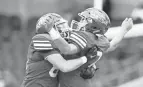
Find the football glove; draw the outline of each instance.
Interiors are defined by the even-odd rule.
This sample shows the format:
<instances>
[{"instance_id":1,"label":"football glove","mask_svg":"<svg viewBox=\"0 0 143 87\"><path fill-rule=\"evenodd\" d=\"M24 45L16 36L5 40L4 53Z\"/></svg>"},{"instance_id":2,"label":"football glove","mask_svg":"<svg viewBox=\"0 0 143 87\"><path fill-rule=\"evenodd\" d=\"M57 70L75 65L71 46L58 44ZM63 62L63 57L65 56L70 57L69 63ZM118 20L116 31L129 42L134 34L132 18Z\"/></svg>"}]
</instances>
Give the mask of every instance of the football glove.
<instances>
[{"instance_id":1,"label":"football glove","mask_svg":"<svg viewBox=\"0 0 143 87\"><path fill-rule=\"evenodd\" d=\"M89 49L89 50L86 55L86 56L88 60L87 59L87 63L84 64L82 69L81 70L80 76L84 79L91 79L94 75L96 71L98 68L94 67L96 62L101 58L102 54L101 50L100 52L99 49L98 50L97 46L92 47L94 48Z\"/></svg>"},{"instance_id":2,"label":"football glove","mask_svg":"<svg viewBox=\"0 0 143 87\"><path fill-rule=\"evenodd\" d=\"M96 62L98 58L97 57L97 47L95 46L90 49L89 50L85 55L87 58L87 63L84 64L84 67L86 67L95 62L95 60Z\"/></svg>"},{"instance_id":3,"label":"football glove","mask_svg":"<svg viewBox=\"0 0 143 87\"><path fill-rule=\"evenodd\" d=\"M91 79L95 74L95 72L100 68L98 68L91 66L90 67L86 67L81 70L80 75L83 79Z\"/></svg>"}]
</instances>

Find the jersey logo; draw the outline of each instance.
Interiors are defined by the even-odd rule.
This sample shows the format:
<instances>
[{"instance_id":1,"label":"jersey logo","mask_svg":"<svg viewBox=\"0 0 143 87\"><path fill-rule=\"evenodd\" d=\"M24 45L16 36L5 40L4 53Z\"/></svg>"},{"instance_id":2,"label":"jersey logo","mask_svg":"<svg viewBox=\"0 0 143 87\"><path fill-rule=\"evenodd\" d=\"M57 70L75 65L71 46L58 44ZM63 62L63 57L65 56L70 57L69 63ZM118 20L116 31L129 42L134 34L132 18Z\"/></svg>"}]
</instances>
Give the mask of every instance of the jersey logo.
<instances>
[{"instance_id":1,"label":"jersey logo","mask_svg":"<svg viewBox=\"0 0 143 87\"><path fill-rule=\"evenodd\" d=\"M37 35L32 38L33 39L32 43L33 42L34 49L37 50L49 50L53 49L53 48L51 44L49 39L48 41L48 38L43 35Z\"/></svg>"},{"instance_id":2,"label":"jersey logo","mask_svg":"<svg viewBox=\"0 0 143 87\"><path fill-rule=\"evenodd\" d=\"M72 33L70 36L70 39L77 43L81 48L85 48L87 44L87 41L81 36L76 33Z\"/></svg>"}]
</instances>

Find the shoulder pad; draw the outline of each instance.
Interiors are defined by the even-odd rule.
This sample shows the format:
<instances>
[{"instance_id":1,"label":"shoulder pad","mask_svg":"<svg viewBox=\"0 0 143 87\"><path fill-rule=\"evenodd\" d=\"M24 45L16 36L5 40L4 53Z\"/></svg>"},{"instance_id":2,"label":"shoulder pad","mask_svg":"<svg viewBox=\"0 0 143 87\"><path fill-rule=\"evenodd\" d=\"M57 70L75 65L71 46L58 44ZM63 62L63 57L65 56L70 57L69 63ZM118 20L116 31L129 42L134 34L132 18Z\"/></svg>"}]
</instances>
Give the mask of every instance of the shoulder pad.
<instances>
[{"instance_id":1,"label":"shoulder pad","mask_svg":"<svg viewBox=\"0 0 143 87\"><path fill-rule=\"evenodd\" d=\"M70 35L69 39L73 41L77 44L83 49L85 48L87 44L87 40L81 35L80 35L76 32L72 32Z\"/></svg>"},{"instance_id":2,"label":"shoulder pad","mask_svg":"<svg viewBox=\"0 0 143 87\"><path fill-rule=\"evenodd\" d=\"M32 38L32 40L33 46L35 50L52 50L53 48L51 42L50 43L51 40L48 34L38 34L36 35Z\"/></svg>"}]
</instances>

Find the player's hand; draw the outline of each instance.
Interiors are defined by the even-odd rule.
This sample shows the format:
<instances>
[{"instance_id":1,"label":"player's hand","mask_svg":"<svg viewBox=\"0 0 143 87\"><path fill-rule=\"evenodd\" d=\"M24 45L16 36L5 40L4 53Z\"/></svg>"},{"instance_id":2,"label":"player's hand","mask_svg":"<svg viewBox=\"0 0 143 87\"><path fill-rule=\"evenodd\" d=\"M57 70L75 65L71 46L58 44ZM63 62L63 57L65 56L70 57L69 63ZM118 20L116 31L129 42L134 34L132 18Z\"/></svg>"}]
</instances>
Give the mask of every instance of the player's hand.
<instances>
[{"instance_id":1,"label":"player's hand","mask_svg":"<svg viewBox=\"0 0 143 87\"><path fill-rule=\"evenodd\" d=\"M53 66L49 72L49 75L52 77L56 77L58 73L59 69Z\"/></svg>"},{"instance_id":2,"label":"player's hand","mask_svg":"<svg viewBox=\"0 0 143 87\"><path fill-rule=\"evenodd\" d=\"M60 35L60 34L56 28L53 28L54 24L55 23L51 20L47 20L50 18L47 18L46 16L42 18L41 19L39 24L43 26L45 29L47 33L49 33L50 36L56 36Z\"/></svg>"},{"instance_id":3,"label":"player's hand","mask_svg":"<svg viewBox=\"0 0 143 87\"><path fill-rule=\"evenodd\" d=\"M50 28L52 29L48 32L52 40L55 40L59 38L60 36L61 38L61 36L58 30L57 30L53 28Z\"/></svg>"},{"instance_id":4,"label":"player's hand","mask_svg":"<svg viewBox=\"0 0 143 87\"><path fill-rule=\"evenodd\" d=\"M47 31L45 32L49 32L52 28L54 23L53 24L52 20L47 20L50 18L46 16L44 16L39 19L41 20L38 20L38 22L36 26L37 29L41 28L45 30Z\"/></svg>"},{"instance_id":5,"label":"player's hand","mask_svg":"<svg viewBox=\"0 0 143 87\"><path fill-rule=\"evenodd\" d=\"M121 28L125 30L128 31L132 28L133 24L133 22L132 18L126 18L122 23L121 27L123 27Z\"/></svg>"},{"instance_id":6,"label":"player's hand","mask_svg":"<svg viewBox=\"0 0 143 87\"><path fill-rule=\"evenodd\" d=\"M45 24L44 25L47 32L49 32L53 27L54 23L52 22L47 22L51 20L46 20L45 18Z\"/></svg>"},{"instance_id":7,"label":"player's hand","mask_svg":"<svg viewBox=\"0 0 143 87\"><path fill-rule=\"evenodd\" d=\"M96 57L98 57L97 54L97 47L95 46L90 49L89 50L86 54L85 56L87 57L87 63L84 64L84 67L86 67L95 62L95 60L96 62L98 58Z\"/></svg>"},{"instance_id":8,"label":"player's hand","mask_svg":"<svg viewBox=\"0 0 143 87\"><path fill-rule=\"evenodd\" d=\"M95 45L93 48L89 49L89 50L86 55L87 59L87 63L84 64L82 69L81 70L80 76L84 79L91 79L94 75L97 69L100 69L95 67L97 66L94 64L101 58L102 54L101 50L100 52L99 50Z\"/></svg>"}]
</instances>

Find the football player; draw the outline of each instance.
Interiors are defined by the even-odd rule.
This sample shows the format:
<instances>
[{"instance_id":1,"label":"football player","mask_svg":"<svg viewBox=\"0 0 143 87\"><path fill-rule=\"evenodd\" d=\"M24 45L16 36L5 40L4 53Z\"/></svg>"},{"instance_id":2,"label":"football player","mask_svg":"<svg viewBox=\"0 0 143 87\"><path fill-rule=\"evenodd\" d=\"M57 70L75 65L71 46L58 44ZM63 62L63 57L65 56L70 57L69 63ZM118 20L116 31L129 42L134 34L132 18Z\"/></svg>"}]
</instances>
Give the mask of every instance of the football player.
<instances>
[{"instance_id":1,"label":"football player","mask_svg":"<svg viewBox=\"0 0 143 87\"><path fill-rule=\"evenodd\" d=\"M52 72L53 70L53 66L57 68L63 72L68 72L76 69L85 63L90 60L90 57L83 56L72 60L65 60L61 54L60 53L60 52L56 47L52 41L52 39L47 33L44 29L43 24L41 27L41 23L44 24L45 22L46 24L53 23L51 27L51 28L55 26L55 24L62 24L62 22L66 22L59 16L54 14L46 14L40 18L36 27L36 35L33 37L31 42L29 46L26 67L26 75L22 84L22 87L58 87L58 81L56 76L57 72L57 71ZM89 54L87 53L88 56L90 54L93 49L90 52L89 50ZM43 20L45 19L46 16L46 22ZM53 18L54 17L56 18ZM47 30L47 27L46 28ZM44 23L43 22L44 21Z\"/></svg>"},{"instance_id":2,"label":"football player","mask_svg":"<svg viewBox=\"0 0 143 87\"><path fill-rule=\"evenodd\" d=\"M66 52L64 54L78 53L75 55L65 55L64 58L69 59L71 59L76 58L80 56L85 55L88 49L94 47L92 46L97 46L97 49L101 51L101 53L107 51L111 50L117 47L118 43L122 40L124 36L132 27L133 23L131 18L126 18L122 23L121 28L119 34L114 37L109 43L108 38L108 36L104 36L107 34L105 34L108 29L110 24L110 20L107 14L101 10L99 10L95 8L89 8L79 14L80 17L81 15L81 21L76 23L78 23L78 30L76 31L72 31L69 36L68 41L70 43L74 42L77 45L72 45L70 44L68 45L64 43L64 48L62 52ZM91 79L94 75L94 71L93 66L88 67L90 66L89 65L85 67L84 66L84 65L88 65L86 64L85 64L81 67L73 71L66 73L60 72L59 74L60 86L63 87L70 87L68 86L75 87L90 87L89 80L87 79ZM58 33L54 35L55 32L57 32L53 29L49 30L47 30L50 36L57 37L53 41L57 47L58 43L63 43L59 38L61 37L58 34ZM90 73L93 74L88 76L86 72L89 72L87 71L93 71L93 72ZM100 58L96 56L98 55L92 57ZM61 49L60 46L59 49ZM85 73L80 73L83 72Z\"/></svg>"}]
</instances>

